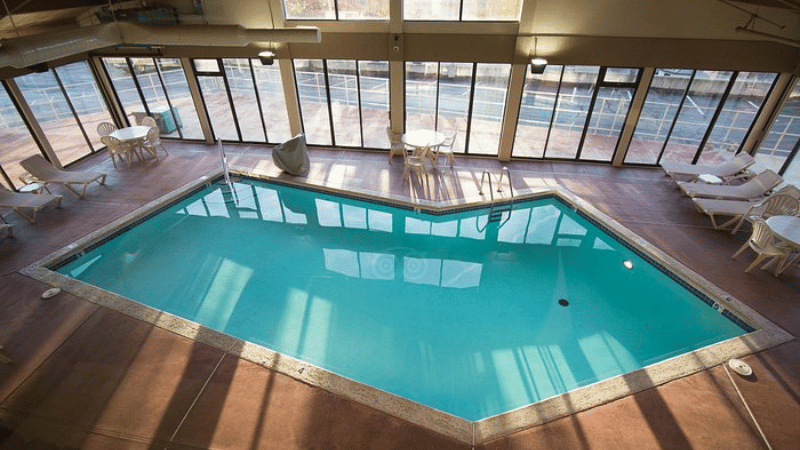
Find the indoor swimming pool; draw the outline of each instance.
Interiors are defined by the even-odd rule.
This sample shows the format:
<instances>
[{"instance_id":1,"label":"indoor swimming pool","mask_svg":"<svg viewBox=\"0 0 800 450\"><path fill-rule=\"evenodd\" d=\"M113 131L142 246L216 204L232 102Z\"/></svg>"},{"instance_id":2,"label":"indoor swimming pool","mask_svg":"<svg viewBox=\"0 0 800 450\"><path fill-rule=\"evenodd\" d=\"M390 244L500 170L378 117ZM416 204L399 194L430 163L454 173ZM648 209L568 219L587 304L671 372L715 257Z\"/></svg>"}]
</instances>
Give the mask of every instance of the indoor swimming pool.
<instances>
[{"instance_id":1,"label":"indoor swimming pool","mask_svg":"<svg viewBox=\"0 0 800 450\"><path fill-rule=\"evenodd\" d=\"M247 178L228 186L211 183L49 266L56 272L300 360L355 381L469 421L485 419L753 331L754 327L603 225L552 194L515 202L499 222L488 222L488 205L466 206L445 213L349 197Z\"/></svg>"}]
</instances>

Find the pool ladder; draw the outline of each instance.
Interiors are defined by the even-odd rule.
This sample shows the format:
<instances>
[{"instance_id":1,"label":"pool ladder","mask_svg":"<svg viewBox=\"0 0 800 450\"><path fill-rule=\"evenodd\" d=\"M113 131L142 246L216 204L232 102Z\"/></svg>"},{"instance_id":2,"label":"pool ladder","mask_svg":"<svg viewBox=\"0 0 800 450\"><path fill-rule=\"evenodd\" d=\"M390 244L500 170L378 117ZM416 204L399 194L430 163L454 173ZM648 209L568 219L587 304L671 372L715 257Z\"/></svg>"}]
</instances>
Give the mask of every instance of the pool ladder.
<instances>
[{"instance_id":1,"label":"pool ladder","mask_svg":"<svg viewBox=\"0 0 800 450\"><path fill-rule=\"evenodd\" d=\"M493 196L492 176L488 170L483 170L479 192L480 195L484 195L483 190L484 183L488 178L490 197L490 208L487 223L500 222L504 213L509 212L506 221L510 218L510 213L513 208L514 196L510 171L507 167L503 167L502 171L497 182L498 186L497 191L498 193L503 192L502 187L503 178L505 175L508 180L510 199L509 203L498 205L495 203L494 194Z\"/></svg>"}]
</instances>

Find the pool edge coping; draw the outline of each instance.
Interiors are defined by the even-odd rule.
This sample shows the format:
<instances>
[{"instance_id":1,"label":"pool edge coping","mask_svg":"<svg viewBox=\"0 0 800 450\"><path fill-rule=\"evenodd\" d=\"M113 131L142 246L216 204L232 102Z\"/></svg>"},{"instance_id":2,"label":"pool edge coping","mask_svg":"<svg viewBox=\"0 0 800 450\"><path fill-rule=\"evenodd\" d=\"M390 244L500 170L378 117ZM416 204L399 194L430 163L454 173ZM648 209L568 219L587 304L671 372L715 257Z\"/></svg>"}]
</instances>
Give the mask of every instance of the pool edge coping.
<instances>
[{"instance_id":1,"label":"pool edge coping","mask_svg":"<svg viewBox=\"0 0 800 450\"><path fill-rule=\"evenodd\" d=\"M793 336L738 300L576 195L561 186L516 191L527 199L551 195L567 202L607 228L715 301L715 305L731 311L757 329L752 332L673 357L631 372L613 377L503 413L476 421L469 421L367 385L250 342L242 340L57 273L47 267L102 240L171 204L191 192L220 179L222 172L220 168L146 204L22 269L21 273L99 305L104 306L179 335L211 346L253 363L289 376L297 380L367 406L469 445L481 445L498 438L604 404L724 363L731 358L744 356L793 340ZM346 191L340 188L308 183L286 176L275 177L264 171L236 167L231 169L232 174L258 178L277 183L318 190L352 198L354 193L369 200L392 204L409 209L427 209L442 213L459 208L490 205L490 201L483 197L467 198L443 202L428 201L420 202L398 195L387 195L371 190L348 187Z\"/></svg>"}]
</instances>

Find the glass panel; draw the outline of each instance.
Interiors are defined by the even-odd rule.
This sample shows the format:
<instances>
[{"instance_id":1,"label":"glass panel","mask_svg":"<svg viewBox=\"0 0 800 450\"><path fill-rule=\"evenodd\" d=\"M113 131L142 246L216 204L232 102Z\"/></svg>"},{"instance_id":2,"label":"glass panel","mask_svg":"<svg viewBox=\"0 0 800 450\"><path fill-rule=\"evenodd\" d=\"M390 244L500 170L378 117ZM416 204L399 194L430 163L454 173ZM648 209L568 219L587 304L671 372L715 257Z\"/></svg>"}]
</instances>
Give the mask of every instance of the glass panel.
<instances>
[{"instance_id":1,"label":"glass panel","mask_svg":"<svg viewBox=\"0 0 800 450\"><path fill-rule=\"evenodd\" d=\"M581 151L580 160L611 161L622 129L629 110L634 90L633 88L599 87L597 95L584 142Z\"/></svg>"},{"instance_id":2,"label":"glass panel","mask_svg":"<svg viewBox=\"0 0 800 450\"><path fill-rule=\"evenodd\" d=\"M788 166L786 170L782 175L786 183L795 185L796 186L800 186L800 158L796 154Z\"/></svg>"},{"instance_id":3,"label":"glass panel","mask_svg":"<svg viewBox=\"0 0 800 450\"><path fill-rule=\"evenodd\" d=\"M109 75L113 87L121 104L123 111L131 124L136 124L132 113L135 111L144 111L145 107L137 90L127 62L126 58L103 58L102 60Z\"/></svg>"},{"instance_id":4,"label":"glass panel","mask_svg":"<svg viewBox=\"0 0 800 450\"><path fill-rule=\"evenodd\" d=\"M60 87L59 87L52 71L41 73L33 73L18 77L15 80L27 103L62 165L66 165L90 153L90 149Z\"/></svg>"},{"instance_id":5,"label":"glass panel","mask_svg":"<svg viewBox=\"0 0 800 450\"><path fill-rule=\"evenodd\" d=\"M625 163L657 164L663 147L679 109L682 100L690 82L693 71L684 69L656 69L631 142L625 158Z\"/></svg>"},{"instance_id":6,"label":"glass panel","mask_svg":"<svg viewBox=\"0 0 800 450\"><path fill-rule=\"evenodd\" d=\"M262 112L264 116L264 122L267 127L267 140L271 143L278 143L286 141L292 137L290 128L288 115L282 83L280 70L277 64L266 66L262 65L259 60L253 58L252 63L262 107Z\"/></svg>"},{"instance_id":7,"label":"glass panel","mask_svg":"<svg viewBox=\"0 0 800 450\"><path fill-rule=\"evenodd\" d=\"M460 0L404 0L403 5L404 9L403 18L405 20L448 21L459 21L459 16Z\"/></svg>"},{"instance_id":8,"label":"glass panel","mask_svg":"<svg viewBox=\"0 0 800 450\"><path fill-rule=\"evenodd\" d=\"M149 110L150 115L157 119L169 111L169 107L164 90L157 71L153 58L129 58L134 68L134 72ZM144 116L145 111L133 111L134 119L132 122L138 124ZM162 135L168 131L164 129L161 131Z\"/></svg>"},{"instance_id":9,"label":"glass panel","mask_svg":"<svg viewBox=\"0 0 800 450\"><path fill-rule=\"evenodd\" d=\"M235 111L243 141L254 142L265 142L264 128L259 110L253 79L248 59L222 59Z\"/></svg>"},{"instance_id":10,"label":"glass panel","mask_svg":"<svg viewBox=\"0 0 800 450\"><path fill-rule=\"evenodd\" d=\"M104 97L86 61L82 61L55 68L66 93L95 151L104 147L96 130L97 126L102 122L114 122L105 102Z\"/></svg>"},{"instance_id":11,"label":"glass panel","mask_svg":"<svg viewBox=\"0 0 800 450\"><path fill-rule=\"evenodd\" d=\"M389 140L385 130L390 125L389 114L389 63L385 61L359 61L360 98L361 102L362 125L364 140L363 147L389 149Z\"/></svg>"},{"instance_id":12,"label":"glass panel","mask_svg":"<svg viewBox=\"0 0 800 450\"><path fill-rule=\"evenodd\" d=\"M740 72L723 106L699 159L697 164L717 164L733 157L740 148L776 78L775 73Z\"/></svg>"},{"instance_id":13,"label":"glass panel","mask_svg":"<svg viewBox=\"0 0 800 450\"><path fill-rule=\"evenodd\" d=\"M215 139L220 139L232 141L238 141L239 137L235 126L233 114L223 79L221 76L198 76L198 81L211 124Z\"/></svg>"},{"instance_id":14,"label":"glass panel","mask_svg":"<svg viewBox=\"0 0 800 450\"><path fill-rule=\"evenodd\" d=\"M492 1L478 0L463 0L464 7L462 20L467 21L519 21L521 10L521 0L496 0Z\"/></svg>"},{"instance_id":15,"label":"glass panel","mask_svg":"<svg viewBox=\"0 0 800 450\"><path fill-rule=\"evenodd\" d=\"M501 128L503 117L507 90L510 74L510 64L478 64L476 70L476 77L470 130L469 153L473 154L498 155Z\"/></svg>"},{"instance_id":16,"label":"glass panel","mask_svg":"<svg viewBox=\"0 0 800 450\"><path fill-rule=\"evenodd\" d=\"M423 129L434 129L436 125L437 86L438 74L438 63L432 62L406 62L405 91L406 121L406 130Z\"/></svg>"},{"instance_id":17,"label":"glass panel","mask_svg":"<svg viewBox=\"0 0 800 450\"><path fill-rule=\"evenodd\" d=\"M22 160L35 154L40 154L40 150L6 90L4 86L0 90L0 166L4 169L14 186L8 186L4 178L0 176L0 182L5 186L10 189L23 185L19 178L25 171L18 163Z\"/></svg>"},{"instance_id":18,"label":"glass panel","mask_svg":"<svg viewBox=\"0 0 800 450\"><path fill-rule=\"evenodd\" d=\"M334 6L333 0L284 0L284 9L287 19L335 19Z\"/></svg>"},{"instance_id":19,"label":"glass panel","mask_svg":"<svg viewBox=\"0 0 800 450\"><path fill-rule=\"evenodd\" d=\"M562 66L554 65L547 65L544 74L532 74L528 71L522 97L516 133L512 154L516 157L528 157L541 158L543 155L560 81Z\"/></svg>"},{"instance_id":20,"label":"glass panel","mask_svg":"<svg viewBox=\"0 0 800 450\"><path fill-rule=\"evenodd\" d=\"M169 99L174 109L171 116L171 122L166 120L161 133L165 135L175 136L179 129L185 139L203 139L204 137L195 105L188 86L184 71L179 59L175 58L155 58L161 73ZM175 126L176 132L170 132L171 125Z\"/></svg>"},{"instance_id":21,"label":"glass panel","mask_svg":"<svg viewBox=\"0 0 800 450\"><path fill-rule=\"evenodd\" d=\"M389 19L389 0L338 0L337 3L339 15L338 16L339 20L359 20L382 19Z\"/></svg>"},{"instance_id":22,"label":"glass panel","mask_svg":"<svg viewBox=\"0 0 800 450\"><path fill-rule=\"evenodd\" d=\"M440 63L438 106L438 113L436 125L436 129L450 134L457 129L458 131L453 148L454 153L465 153L466 134L472 82L472 73L473 63Z\"/></svg>"},{"instance_id":23,"label":"glass panel","mask_svg":"<svg viewBox=\"0 0 800 450\"><path fill-rule=\"evenodd\" d=\"M331 111L334 129L335 145L340 146L361 147L361 122L359 106L359 95L356 62L351 60L328 60L327 64Z\"/></svg>"},{"instance_id":24,"label":"glass panel","mask_svg":"<svg viewBox=\"0 0 800 450\"><path fill-rule=\"evenodd\" d=\"M614 68L608 67L606 71L603 81L609 83L636 83L638 77L639 69L635 68Z\"/></svg>"},{"instance_id":25,"label":"glass panel","mask_svg":"<svg viewBox=\"0 0 800 450\"><path fill-rule=\"evenodd\" d=\"M733 72L713 71L696 71L695 75L668 141L661 161L671 161L691 163L706 132L731 77Z\"/></svg>"},{"instance_id":26,"label":"glass panel","mask_svg":"<svg viewBox=\"0 0 800 450\"><path fill-rule=\"evenodd\" d=\"M208 72L221 73L221 72L218 60L214 59L197 59L193 60L196 72Z\"/></svg>"},{"instance_id":27,"label":"glass panel","mask_svg":"<svg viewBox=\"0 0 800 450\"><path fill-rule=\"evenodd\" d=\"M554 118L545 154L549 158L575 158L586 121L591 100L599 72L599 67L593 66L566 66L565 65Z\"/></svg>"},{"instance_id":28,"label":"glass panel","mask_svg":"<svg viewBox=\"0 0 800 450\"><path fill-rule=\"evenodd\" d=\"M331 145L332 143L324 68L322 60L312 60L294 59L296 81L305 134L306 142L313 145Z\"/></svg>"},{"instance_id":29,"label":"glass panel","mask_svg":"<svg viewBox=\"0 0 800 450\"><path fill-rule=\"evenodd\" d=\"M777 172L781 169L792 150L800 139L800 81L798 79L772 125L766 137L762 142L755 156L756 160L765 167ZM791 165L796 174L800 157L795 157Z\"/></svg>"}]
</instances>

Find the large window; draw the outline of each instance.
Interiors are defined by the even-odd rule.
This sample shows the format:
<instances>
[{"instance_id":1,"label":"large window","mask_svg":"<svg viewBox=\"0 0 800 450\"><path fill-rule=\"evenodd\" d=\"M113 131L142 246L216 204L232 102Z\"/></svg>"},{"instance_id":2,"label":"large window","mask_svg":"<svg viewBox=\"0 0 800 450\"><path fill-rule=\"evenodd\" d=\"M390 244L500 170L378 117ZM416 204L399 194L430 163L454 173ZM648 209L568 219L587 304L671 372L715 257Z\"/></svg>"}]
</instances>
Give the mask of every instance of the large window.
<instances>
[{"instance_id":1,"label":"large window","mask_svg":"<svg viewBox=\"0 0 800 450\"><path fill-rule=\"evenodd\" d=\"M294 59L296 82L306 140L310 144L389 149L389 142L385 130L389 125L389 91L388 62L381 61L329 60L308 60Z\"/></svg>"},{"instance_id":2,"label":"large window","mask_svg":"<svg viewBox=\"0 0 800 450\"><path fill-rule=\"evenodd\" d=\"M19 177L26 171L19 165L19 161L35 154L40 154L40 149L22 118L15 104L7 92L4 84L0 89L0 184L9 189L14 189L22 184Z\"/></svg>"},{"instance_id":3,"label":"large window","mask_svg":"<svg viewBox=\"0 0 800 450\"><path fill-rule=\"evenodd\" d=\"M510 64L477 64L475 68L475 87L473 91L471 118L469 125L468 151L473 154L494 155L498 154L503 115L505 110L505 103L510 73Z\"/></svg>"},{"instance_id":4,"label":"large window","mask_svg":"<svg viewBox=\"0 0 800 450\"><path fill-rule=\"evenodd\" d=\"M664 160L691 163L717 163L727 160L738 152L751 129L752 125L773 85L776 78L776 74L764 73L713 71L696 71L684 69L657 69L653 79L625 161L629 163L657 164Z\"/></svg>"},{"instance_id":5,"label":"large window","mask_svg":"<svg viewBox=\"0 0 800 450\"><path fill-rule=\"evenodd\" d=\"M453 152L493 155L498 153L500 132L511 66L503 64L489 64L418 62L406 62L405 102L406 108L406 131L422 128L439 130L447 134L457 132Z\"/></svg>"},{"instance_id":6,"label":"large window","mask_svg":"<svg viewBox=\"0 0 800 450\"><path fill-rule=\"evenodd\" d=\"M201 126L180 60L175 58L102 58L104 65L129 124L138 124L146 116L154 117L159 125L162 136L190 139L202 139L203 135Z\"/></svg>"},{"instance_id":7,"label":"large window","mask_svg":"<svg viewBox=\"0 0 800 450\"><path fill-rule=\"evenodd\" d=\"M800 144L800 78L795 83L788 97L783 104L779 113L757 151L755 157L758 162L766 167L782 174L787 181L800 186L800 159L797 155Z\"/></svg>"},{"instance_id":8,"label":"large window","mask_svg":"<svg viewBox=\"0 0 800 450\"><path fill-rule=\"evenodd\" d=\"M87 62L80 61L41 73L33 73L16 78L15 80L27 103L62 165L66 165L100 148L99 139L95 130L98 123L104 121L112 121L107 106Z\"/></svg>"},{"instance_id":9,"label":"large window","mask_svg":"<svg viewBox=\"0 0 800 450\"><path fill-rule=\"evenodd\" d=\"M518 0L505 0L489 1L467 0L404 0L403 5L404 9L403 16L404 20L419 21L519 21L522 1Z\"/></svg>"},{"instance_id":10,"label":"large window","mask_svg":"<svg viewBox=\"0 0 800 450\"><path fill-rule=\"evenodd\" d=\"M198 82L215 137L228 141L261 142L277 143L287 140L290 136L288 117L278 67L264 66L256 59L227 58L223 59L193 59Z\"/></svg>"},{"instance_id":11,"label":"large window","mask_svg":"<svg viewBox=\"0 0 800 450\"><path fill-rule=\"evenodd\" d=\"M287 19L341 20L385 20L389 18L389 0L284 0L284 8Z\"/></svg>"}]
</instances>

